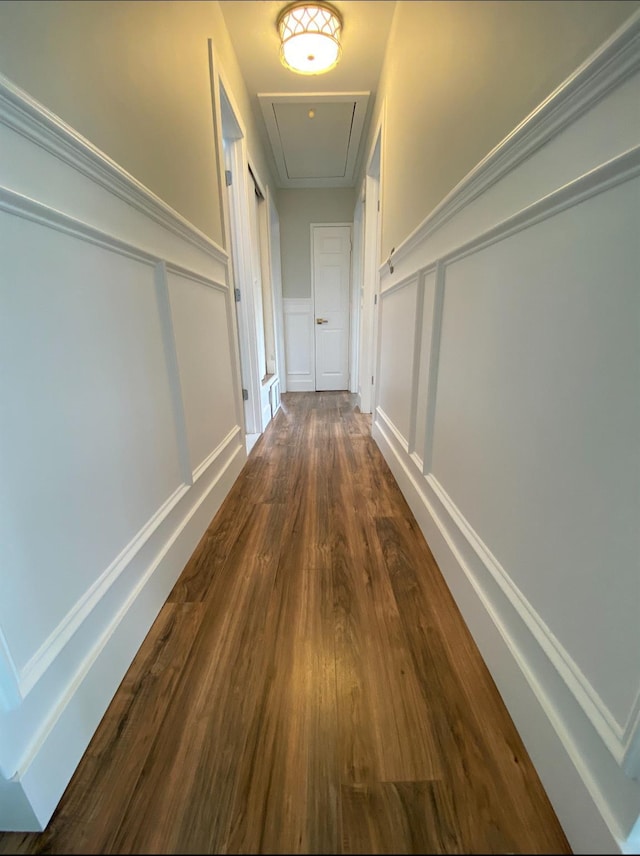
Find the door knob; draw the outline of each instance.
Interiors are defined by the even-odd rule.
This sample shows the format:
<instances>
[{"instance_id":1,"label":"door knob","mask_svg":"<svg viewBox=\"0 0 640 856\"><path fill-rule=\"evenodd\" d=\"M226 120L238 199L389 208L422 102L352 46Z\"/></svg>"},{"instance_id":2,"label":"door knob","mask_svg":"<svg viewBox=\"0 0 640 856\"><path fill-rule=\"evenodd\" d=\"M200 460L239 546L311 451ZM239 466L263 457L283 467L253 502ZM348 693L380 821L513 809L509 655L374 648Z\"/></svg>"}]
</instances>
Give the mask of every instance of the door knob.
<instances>
[{"instance_id":1,"label":"door knob","mask_svg":"<svg viewBox=\"0 0 640 856\"><path fill-rule=\"evenodd\" d=\"M328 319L320 318L316 318L316 324L320 325L323 324L328 323Z\"/></svg>"}]
</instances>

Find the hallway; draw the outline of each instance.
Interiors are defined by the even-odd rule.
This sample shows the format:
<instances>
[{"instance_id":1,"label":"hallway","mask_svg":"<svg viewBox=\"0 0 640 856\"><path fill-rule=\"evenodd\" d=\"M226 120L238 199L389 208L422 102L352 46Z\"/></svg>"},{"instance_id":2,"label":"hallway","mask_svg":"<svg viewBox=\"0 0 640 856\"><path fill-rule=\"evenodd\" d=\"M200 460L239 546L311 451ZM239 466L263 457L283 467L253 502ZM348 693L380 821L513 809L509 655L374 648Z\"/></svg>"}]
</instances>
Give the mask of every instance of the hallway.
<instances>
[{"instance_id":1,"label":"hallway","mask_svg":"<svg viewBox=\"0 0 640 856\"><path fill-rule=\"evenodd\" d=\"M558 853L571 852L530 761L406 503L370 434L370 417L360 414L348 393L283 394L281 410L255 446L241 474L183 572L122 683L44 834L0 833L0 853Z\"/></svg>"}]
</instances>

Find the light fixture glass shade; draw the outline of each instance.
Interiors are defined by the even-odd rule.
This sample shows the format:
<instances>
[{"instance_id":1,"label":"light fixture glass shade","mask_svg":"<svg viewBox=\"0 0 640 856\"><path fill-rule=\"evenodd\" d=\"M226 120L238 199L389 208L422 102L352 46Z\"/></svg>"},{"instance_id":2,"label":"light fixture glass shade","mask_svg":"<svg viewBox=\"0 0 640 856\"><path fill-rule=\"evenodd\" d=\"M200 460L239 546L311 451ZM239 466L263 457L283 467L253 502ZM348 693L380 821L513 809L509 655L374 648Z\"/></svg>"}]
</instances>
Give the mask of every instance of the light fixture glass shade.
<instances>
[{"instance_id":1,"label":"light fixture glass shade","mask_svg":"<svg viewBox=\"0 0 640 856\"><path fill-rule=\"evenodd\" d=\"M326 72L335 66L340 59L341 49L339 39L342 26L342 21L337 11L327 3L316 3L298 2L285 7L278 19L278 28L281 40L280 56L283 65L298 73L305 74L318 74Z\"/></svg>"}]
</instances>

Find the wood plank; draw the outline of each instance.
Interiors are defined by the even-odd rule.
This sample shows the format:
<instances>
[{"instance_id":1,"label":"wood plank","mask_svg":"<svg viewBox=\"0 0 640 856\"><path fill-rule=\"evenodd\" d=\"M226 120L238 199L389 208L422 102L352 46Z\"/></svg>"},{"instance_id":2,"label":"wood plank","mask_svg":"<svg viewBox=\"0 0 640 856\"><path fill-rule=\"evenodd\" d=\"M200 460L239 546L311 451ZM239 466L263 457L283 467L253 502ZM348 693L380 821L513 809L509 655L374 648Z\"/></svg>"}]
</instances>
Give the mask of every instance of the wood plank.
<instances>
[{"instance_id":1,"label":"wood plank","mask_svg":"<svg viewBox=\"0 0 640 856\"><path fill-rule=\"evenodd\" d=\"M519 737L404 498L369 433L370 418L355 409L355 396L343 392L283 394L282 408L253 449L244 468L184 570L113 701L46 832L37 835L0 834L0 853L203 853L212 852L337 853L369 852L570 853L568 844Z\"/></svg>"},{"instance_id":2,"label":"wood plank","mask_svg":"<svg viewBox=\"0 0 640 856\"><path fill-rule=\"evenodd\" d=\"M354 783L382 780L421 780L437 778L443 763L434 736L431 713L404 637L401 619L375 530L375 523L360 500L358 485L353 481L348 456L339 454L333 463L332 562L336 616L336 651L341 758L343 782Z\"/></svg>"},{"instance_id":3,"label":"wood plank","mask_svg":"<svg viewBox=\"0 0 640 856\"><path fill-rule=\"evenodd\" d=\"M232 547L242 534L248 520L252 506L238 490L229 495L211 523L175 584L168 598L168 602L202 602L206 599L214 578L227 560Z\"/></svg>"},{"instance_id":4,"label":"wood plank","mask_svg":"<svg viewBox=\"0 0 640 856\"><path fill-rule=\"evenodd\" d=\"M259 704L261 715L252 742L238 762L238 780L227 847L230 852L338 853L338 820L339 780L336 747L336 683L331 608L332 602L330 573L313 569L297 569L285 564L279 568L267 611L267 624L272 633L269 646L272 653L267 666L268 675Z\"/></svg>"},{"instance_id":5,"label":"wood plank","mask_svg":"<svg viewBox=\"0 0 640 856\"><path fill-rule=\"evenodd\" d=\"M363 785L343 785L341 790L343 823L342 830L341 852L345 854L450 854L472 852L463 849L457 832L457 820L451 796L443 782L386 782Z\"/></svg>"},{"instance_id":6,"label":"wood plank","mask_svg":"<svg viewBox=\"0 0 640 856\"><path fill-rule=\"evenodd\" d=\"M570 852L568 844L523 744L473 640L414 520L399 517L377 519L378 534L402 617L408 645L435 714L434 723L442 753L446 757L445 780L450 788L457 807L463 843L468 852L517 852L524 847L526 852ZM442 633L443 622L449 633Z\"/></svg>"},{"instance_id":7,"label":"wood plank","mask_svg":"<svg viewBox=\"0 0 640 856\"><path fill-rule=\"evenodd\" d=\"M172 696L180 679L201 621L204 608L202 604L165 604L151 628L111 703L45 831L40 834L5 833L0 835L0 853L96 853L109 852L109 848L137 784L142 768L167 711L166 700Z\"/></svg>"},{"instance_id":8,"label":"wood plank","mask_svg":"<svg viewBox=\"0 0 640 856\"><path fill-rule=\"evenodd\" d=\"M168 701L167 713L143 769L138 785L118 830L111 853L153 852L219 853L227 837L231 808L237 785L238 763L259 724L261 713L257 700L261 697L266 673L266 639L265 606L269 599L281 548L274 537L282 525L282 507L263 504L254 507L241 541L237 541L221 573L214 579L205 613L178 691Z\"/></svg>"}]
</instances>

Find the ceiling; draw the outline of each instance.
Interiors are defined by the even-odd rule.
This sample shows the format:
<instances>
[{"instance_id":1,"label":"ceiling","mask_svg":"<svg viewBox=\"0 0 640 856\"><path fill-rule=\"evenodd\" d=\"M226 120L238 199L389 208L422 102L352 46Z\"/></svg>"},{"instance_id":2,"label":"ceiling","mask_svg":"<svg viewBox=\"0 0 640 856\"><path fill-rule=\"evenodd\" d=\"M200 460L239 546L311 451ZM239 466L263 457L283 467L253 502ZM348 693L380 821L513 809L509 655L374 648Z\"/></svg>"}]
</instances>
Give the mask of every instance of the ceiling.
<instances>
[{"instance_id":1,"label":"ceiling","mask_svg":"<svg viewBox=\"0 0 640 856\"><path fill-rule=\"evenodd\" d=\"M395 4L386 0L352 0L331 3L343 17L342 58L334 69L322 75L298 75L285 68L279 60L279 40L276 23L279 12L288 4L279 0L221 0L220 4L250 97L265 149L269 153L273 172L278 186L284 188L353 186L374 101Z\"/></svg>"}]
</instances>

